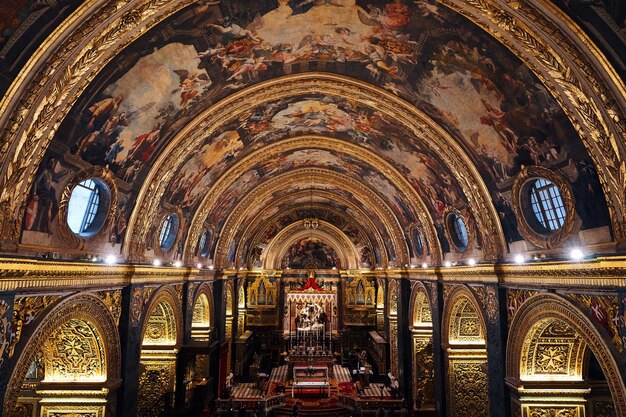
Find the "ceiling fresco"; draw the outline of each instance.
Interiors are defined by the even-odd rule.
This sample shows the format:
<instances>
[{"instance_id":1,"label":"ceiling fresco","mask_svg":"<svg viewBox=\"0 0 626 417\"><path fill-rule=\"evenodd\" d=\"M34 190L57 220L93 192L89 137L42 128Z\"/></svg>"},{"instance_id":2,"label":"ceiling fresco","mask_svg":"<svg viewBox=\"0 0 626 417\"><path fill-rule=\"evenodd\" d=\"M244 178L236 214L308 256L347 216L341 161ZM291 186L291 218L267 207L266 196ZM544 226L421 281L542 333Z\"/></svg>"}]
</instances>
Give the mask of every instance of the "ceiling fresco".
<instances>
[{"instance_id":1,"label":"ceiling fresco","mask_svg":"<svg viewBox=\"0 0 626 417\"><path fill-rule=\"evenodd\" d=\"M267 203L259 206L259 210L254 210L246 214L242 224L251 225L248 229L239 231L235 240L242 242L243 247L260 255L281 230L308 217L313 217L331 224L336 227L347 236L361 254L361 265L368 267L374 265L373 253L377 253L376 263L382 263L380 241L386 242L390 240L388 235L380 222L371 227L368 220L379 217L373 212L365 212L348 206L338 201L338 196L334 194L325 198L320 198L320 190L315 190L316 197L311 199L305 190L297 194L300 197L288 198L288 194L281 197L278 204ZM241 254L243 263L248 255L248 250L241 250Z\"/></svg>"},{"instance_id":2,"label":"ceiling fresco","mask_svg":"<svg viewBox=\"0 0 626 417\"><path fill-rule=\"evenodd\" d=\"M224 1L218 5L199 3L184 9L137 40L110 63L86 91L60 126L33 185L29 205L32 209L23 226L22 243L64 246L58 235L58 205L64 187L76 173L94 166L106 166L115 177L119 190L116 218L107 234L84 244L96 248L104 243L121 244L136 199L152 166L177 132L214 103L253 84L287 74L311 71L324 71L346 75L378 86L408 101L430 117L455 139L477 168L492 197L508 242L522 240L511 206L511 185L522 166L541 165L559 172L571 183L583 230L610 224L596 169L564 113L533 73L500 44L462 17L441 6L422 0L370 1L366 0L300 1L267 1L251 2ZM473 217L459 181L427 143L373 107L314 93L262 104L205 139L203 145L180 163L162 202L164 209L180 208L188 223L207 191L226 171L250 154L278 140L305 134L324 135L357 144L391 162L422 198L439 232L446 207L459 209L472 229ZM315 148L277 156L254 167L235 181L218 199L206 220L218 230L238 200L270 176L303 166L324 167L359 178L383 195L404 228L417 222L414 214L385 176L351 157Z\"/></svg>"}]
</instances>

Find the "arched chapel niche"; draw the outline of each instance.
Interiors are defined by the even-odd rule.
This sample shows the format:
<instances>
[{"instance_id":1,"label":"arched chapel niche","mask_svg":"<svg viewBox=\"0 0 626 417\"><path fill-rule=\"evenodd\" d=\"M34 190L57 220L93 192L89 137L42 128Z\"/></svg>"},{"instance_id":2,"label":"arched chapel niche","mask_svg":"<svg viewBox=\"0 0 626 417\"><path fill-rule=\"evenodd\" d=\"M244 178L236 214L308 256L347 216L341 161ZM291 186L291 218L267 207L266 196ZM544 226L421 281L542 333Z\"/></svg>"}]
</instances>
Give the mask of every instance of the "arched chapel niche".
<instances>
[{"instance_id":1,"label":"arched chapel niche","mask_svg":"<svg viewBox=\"0 0 626 417\"><path fill-rule=\"evenodd\" d=\"M116 322L108 308L98 297L88 294L81 294L66 298L43 317L30 336L22 339L23 345L16 350L17 358L8 383L4 401L3 416L50 416L88 413L92 417L102 417L115 414L115 390L119 382L120 372L120 345Z\"/></svg>"},{"instance_id":2,"label":"arched chapel niche","mask_svg":"<svg viewBox=\"0 0 626 417\"><path fill-rule=\"evenodd\" d=\"M419 410L435 410L434 379L433 346L432 334L433 336L432 318L429 295L424 286L420 283L416 283L413 288L410 307L410 316L411 318L410 331L412 342L412 372L413 398L415 402L415 407Z\"/></svg>"},{"instance_id":3,"label":"arched chapel niche","mask_svg":"<svg viewBox=\"0 0 626 417\"><path fill-rule=\"evenodd\" d=\"M193 306L191 330L191 336L194 341L209 341L211 336L211 306L209 298L205 292L201 292L198 296Z\"/></svg>"},{"instance_id":4,"label":"arched chapel niche","mask_svg":"<svg viewBox=\"0 0 626 417\"><path fill-rule=\"evenodd\" d=\"M169 407L173 406L176 376L176 360L182 332L180 307L171 289L167 288L161 290L156 294L147 311L143 325L139 383L137 404L139 417L161 417Z\"/></svg>"},{"instance_id":5,"label":"arched chapel niche","mask_svg":"<svg viewBox=\"0 0 626 417\"><path fill-rule=\"evenodd\" d=\"M469 415L476 417L490 417L490 407L488 393L488 377L485 322L478 305L472 294L464 287L459 287L453 290L445 304L442 331L444 342L447 379L447 399L448 415L452 417L465 417Z\"/></svg>"},{"instance_id":6,"label":"arched chapel niche","mask_svg":"<svg viewBox=\"0 0 626 417\"><path fill-rule=\"evenodd\" d=\"M507 359L507 378L512 389L511 408L513 416L553 415L578 417L587 416L613 416L624 415L626 394L618 366L610 349L597 330L585 315L575 306L556 295L542 294L531 298L522 305L512 322L508 340Z\"/></svg>"}]
</instances>

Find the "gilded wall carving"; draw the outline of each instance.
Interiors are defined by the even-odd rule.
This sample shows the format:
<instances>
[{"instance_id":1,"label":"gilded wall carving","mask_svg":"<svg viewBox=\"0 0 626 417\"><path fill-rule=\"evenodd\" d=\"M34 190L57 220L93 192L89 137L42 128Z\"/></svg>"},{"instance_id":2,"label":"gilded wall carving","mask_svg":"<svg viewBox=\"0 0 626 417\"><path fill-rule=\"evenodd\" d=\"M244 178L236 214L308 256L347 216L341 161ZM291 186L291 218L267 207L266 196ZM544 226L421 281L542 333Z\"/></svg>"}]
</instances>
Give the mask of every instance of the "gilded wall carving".
<instances>
[{"instance_id":1,"label":"gilded wall carving","mask_svg":"<svg viewBox=\"0 0 626 417\"><path fill-rule=\"evenodd\" d=\"M507 303L507 316L509 327L511 323L514 316L517 311L523 304L526 300L536 294L538 292L534 290L516 289L507 289L506 295Z\"/></svg>"},{"instance_id":2,"label":"gilded wall carving","mask_svg":"<svg viewBox=\"0 0 626 417\"><path fill-rule=\"evenodd\" d=\"M422 288L418 288L416 292L413 304L413 326L417 326L421 324L425 324L432 325L432 319L430 302L426 293Z\"/></svg>"},{"instance_id":3,"label":"gilded wall carving","mask_svg":"<svg viewBox=\"0 0 626 417\"><path fill-rule=\"evenodd\" d=\"M107 376L107 367L104 343L102 337L93 325L83 320L71 319L64 323L48 338L43 346L45 368L45 382L90 381L105 381Z\"/></svg>"},{"instance_id":4,"label":"gilded wall carving","mask_svg":"<svg viewBox=\"0 0 626 417\"><path fill-rule=\"evenodd\" d=\"M414 337L413 341L414 361L413 368L414 400L420 399L422 405L431 404L435 404L434 387L434 377L435 371L433 357L433 347L431 338L425 339Z\"/></svg>"},{"instance_id":5,"label":"gilded wall carving","mask_svg":"<svg viewBox=\"0 0 626 417\"><path fill-rule=\"evenodd\" d=\"M489 411L488 388L487 374L483 368L487 360L455 359L449 359L449 379L450 401L449 407L451 416L456 417L465 417L469 416L480 417L489 417Z\"/></svg>"},{"instance_id":6,"label":"gilded wall carving","mask_svg":"<svg viewBox=\"0 0 626 417\"><path fill-rule=\"evenodd\" d=\"M577 302L586 309L589 316L600 326L606 330L614 346L618 353L622 354L625 348L626 340L621 334L626 334L626 322L623 315L620 312L619 301L617 295L613 294L600 295L586 294L568 294L568 298Z\"/></svg>"},{"instance_id":7,"label":"gilded wall carving","mask_svg":"<svg viewBox=\"0 0 626 417\"><path fill-rule=\"evenodd\" d=\"M109 309L117 325L119 325L120 318L122 309L121 300L121 290L114 290L110 291L106 291L98 292L101 298L104 303Z\"/></svg>"},{"instance_id":8,"label":"gilded wall carving","mask_svg":"<svg viewBox=\"0 0 626 417\"><path fill-rule=\"evenodd\" d=\"M138 415L144 417L162 417L166 409L171 403L171 399L170 395L174 392L175 382L176 362L175 358L172 359L163 358L159 359L141 359L141 366L142 370L139 377L138 400Z\"/></svg>"},{"instance_id":9,"label":"gilded wall carving","mask_svg":"<svg viewBox=\"0 0 626 417\"><path fill-rule=\"evenodd\" d=\"M46 295L42 296L17 296L14 301L12 321L12 327L9 351L9 358L13 357L15 347L20 340L25 328L34 322L41 313L49 306L60 299L61 297L57 295Z\"/></svg>"},{"instance_id":10,"label":"gilded wall carving","mask_svg":"<svg viewBox=\"0 0 626 417\"><path fill-rule=\"evenodd\" d=\"M172 306L166 301L161 301L153 308L145 324L142 345L176 345L177 341L177 319Z\"/></svg>"},{"instance_id":11,"label":"gilded wall carving","mask_svg":"<svg viewBox=\"0 0 626 417\"><path fill-rule=\"evenodd\" d=\"M23 382L28 374L29 368L43 349L44 358L44 370L46 382L50 380L59 379L66 381L82 380L101 381L120 378L120 344L117 326L112 317L108 308L99 297L89 293L80 293L68 297L54 306L39 324L36 332L32 334L23 348L15 351L14 361L4 399L5 413L12 415Z\"/></svg>"},{"instance_id":12,"label":"gilded wall carving","mask_svg":"<svg viewBox=\"0 0 626 417\"><path fill-rule=\"evenodd\" d=\"M495 323L498 317L499 302L498 301L496 288L492 286L482 286L478 287L474 287L474 291L482 306L484 310L487 314L487 318L491 323Z\"/></svg>"},{"instance_id":13,"label":"gilded wall carving","mask_svg":"<svg viewBox=\"0 0 626 417\"><path fill-rule=\"evenodd\" d=\"M581 416L579 407L561 407L539 406L524 406L524 417L577 417L584 416L584 412Z\"/></svg>"},{"instance_id":14,"label":"gilded wall carving","mask_svg":"<svg viewBox=\"0 0 626 417\"><path fill-rule=\"evenodd\" d=\"M0 300L0 369L4 364L5 359L4 356L9 346L9 342L10 328L11 322L8 316L10 306L5 300Z\"/></svg>"},{"instance_id":15,"label":"gilded wall carving","mask_svg":"<svg viewBox=\"0 0 626 417\"><path fill-rule=\"evenodd\" d=\"M538 342L546 341L546 350L552 340L555 345L569 345L568 371L569 375L559 377L565 379L575 379L580 380L584 355L584 345L588 346L600 364L611 392L617 414L626 413L626 393L624 392L620 365L619 365L614 354L587 314L568 301L564 297L553 294L544 293L535 295L527 299L518 311L511 324L507 340L506 367L506 376L513 378L521 378L523 373L528 373L528 354L530 345L528 335L535 334L537 329L547 329L546 323L560 322L559 326L563 331L554 328L549 330L545 339L537 339ZM545 364L550 364L550 355L559 355L558 350L546 355ZM578 337L576 341L571 339L572 330ZM525 344L515 343L520 340L527 340ZM567 331L563 324L572 329ZM551 374L552 379L556 375ZM537 358L535 354L531 357Z\"/></svg>"}]
</instances>

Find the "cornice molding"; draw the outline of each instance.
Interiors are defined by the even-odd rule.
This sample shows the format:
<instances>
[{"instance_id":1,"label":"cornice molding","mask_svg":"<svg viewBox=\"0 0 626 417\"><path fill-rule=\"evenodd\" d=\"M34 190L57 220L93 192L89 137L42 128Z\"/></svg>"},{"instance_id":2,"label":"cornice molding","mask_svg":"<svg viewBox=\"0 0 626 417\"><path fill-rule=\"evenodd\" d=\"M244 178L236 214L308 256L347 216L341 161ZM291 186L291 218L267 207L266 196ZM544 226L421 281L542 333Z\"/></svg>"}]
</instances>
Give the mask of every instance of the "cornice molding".
<instances>
[{"instance_id":1,"label":"cornice molding","mask_svg":"<svg viewBox=\"0 0 626 417\"><path fill-rule=\"evenodd\" d=\"M119 287L129 285L162 284L201 280L205 281L214 279L211 275L194 268L155 267L140 265L109 265L81 262L67 262L28 260L1 258L0 263L0 292L32 293L33 291L52 290L58 290Z\"/></svg>"}]
</instances>

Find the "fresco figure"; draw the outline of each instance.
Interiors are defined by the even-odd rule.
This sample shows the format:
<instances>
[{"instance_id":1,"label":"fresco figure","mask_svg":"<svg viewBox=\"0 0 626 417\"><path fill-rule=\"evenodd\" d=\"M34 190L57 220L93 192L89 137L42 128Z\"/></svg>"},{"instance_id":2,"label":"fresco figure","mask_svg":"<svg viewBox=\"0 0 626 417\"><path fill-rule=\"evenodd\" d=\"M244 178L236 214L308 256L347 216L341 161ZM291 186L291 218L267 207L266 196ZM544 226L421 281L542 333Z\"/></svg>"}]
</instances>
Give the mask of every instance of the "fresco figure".
<instances>
[{"instance_id":1,"label":"fresco figure","mask_svg":"<svg viewBox=\"0 0 626 417\"><path fill-rule=\"evenodd\" d=\"M494 205L500 219L500 220L507 244L517 241L522 240L522 237L519 232L517 219L512 206L499 192L494 200Z\"/></svg>"},{"instance_id":2,"label":"fresco figure","mask_svg":"<svg viewBox=\"0 0 626 417\"><path fill-rule=\"evenodd\" d=\"M70 171L63 169L57 172L57 160L54 158L50 158L43 167L35 178L30 199L27 206L27 212L25 218L26 225L26 230L40 231L48 234L52 234L51 225L58 215L59 207L54 185L59 183Z\"/></svg>"}]
</instances>

